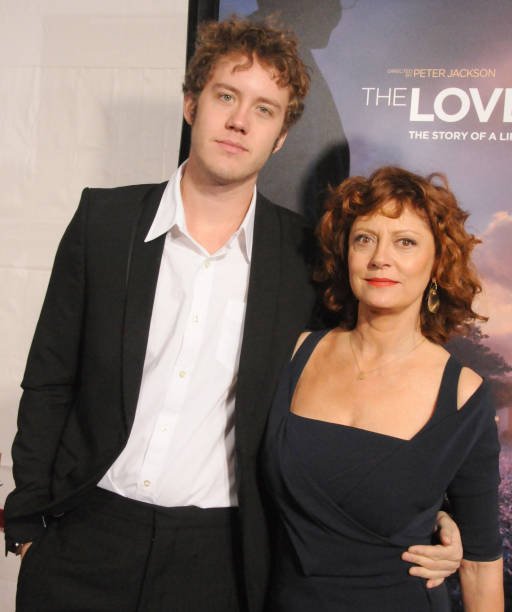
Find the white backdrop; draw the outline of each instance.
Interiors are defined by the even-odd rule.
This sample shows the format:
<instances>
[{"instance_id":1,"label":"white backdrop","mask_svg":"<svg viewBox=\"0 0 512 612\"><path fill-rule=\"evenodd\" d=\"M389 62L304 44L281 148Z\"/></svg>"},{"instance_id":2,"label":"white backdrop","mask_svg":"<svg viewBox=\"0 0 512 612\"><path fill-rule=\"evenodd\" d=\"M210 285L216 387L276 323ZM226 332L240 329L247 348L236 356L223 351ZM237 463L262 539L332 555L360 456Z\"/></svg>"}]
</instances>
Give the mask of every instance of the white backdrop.
<instances>
[{"instance_id":1,"label":"white backdrop","mask_svg":"<svg viewBox=\"0 0 512 612\"><path fill-rule=\"evenodd\" d=\"M3 355L0 373L0 449L3 465L11 465L10 448L14 434L20 383L29 346L46 287L57 243L77 205L83 186L112 186L165 180L176 166L181 125L181 85L185 62L188 0L0 0L0 221L0 335Z\"/></svg>"},{"instance_id":2,"label":"white backdrop","mask_svg":"<svg viewBox=\"0 0 512 612\"><path fill-rule=\"evenodd\" d=\"M185 64L188 0L0 0L0 237L0 340L2 351L0 374L0 478L0 508L12 483L10 449L15 432L21 380L30 343L46 288L57 244L78 203L82 188L86 186L112 186L165 180L177 165L181 124L181 86ZM0 611L13 612L19 560L13 556L4 557L0 546Z\"/></svg>"}]
</instances>

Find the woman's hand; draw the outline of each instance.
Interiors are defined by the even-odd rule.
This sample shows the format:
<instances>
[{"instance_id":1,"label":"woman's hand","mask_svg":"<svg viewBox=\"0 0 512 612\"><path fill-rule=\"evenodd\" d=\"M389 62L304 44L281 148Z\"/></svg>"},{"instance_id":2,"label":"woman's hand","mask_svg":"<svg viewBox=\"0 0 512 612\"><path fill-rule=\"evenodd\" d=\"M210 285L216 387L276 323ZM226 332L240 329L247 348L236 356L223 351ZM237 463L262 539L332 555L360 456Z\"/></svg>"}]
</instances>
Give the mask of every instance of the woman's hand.
<instances>
[{"instance_id":1,"label":"woman's hand","mask_svg":"<svg viewBox=\"0 0 512 612\"><path fill-rule=\"evenodd\" d=\"M427 588L432 588L441 585L445 578L457 571L461 564L463 551L460 533L456 524L446 512L440 511L437 515L436 526L441 544L433 545L417 545L409 547L402 555L402 560L416 564L409 569L409 574L427 579Z\"/></svg>"}]
</instances>

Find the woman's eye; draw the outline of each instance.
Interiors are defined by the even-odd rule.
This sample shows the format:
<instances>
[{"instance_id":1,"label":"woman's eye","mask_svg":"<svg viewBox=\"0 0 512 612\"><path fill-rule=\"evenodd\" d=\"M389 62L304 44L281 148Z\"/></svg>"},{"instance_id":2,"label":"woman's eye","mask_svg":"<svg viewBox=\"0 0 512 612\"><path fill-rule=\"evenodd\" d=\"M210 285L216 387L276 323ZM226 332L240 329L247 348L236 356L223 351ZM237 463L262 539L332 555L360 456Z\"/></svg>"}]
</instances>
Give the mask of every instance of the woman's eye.
<instances>
[{"instance_id":1,"label":"woman's eye","mask_svg":"<svg viewBox=\"0 0 512 612\"><path fill-rule=\"evenodd\" d=\"M219 95L220 99L227 102L231 101L233 98L232 94L224 93Z\"/></svg>"},{"instance_id":2,"label":"woman's eye","mask_svg":"<svg viewBox=\"0 0 512 612\"><path fill-rule=\"evenodd\" d=\"M259 106L261 107L258 107L260 112L263 114L267 115L271 115L272 114L270 109L269 108L264 106Z\"/></svg>"},{"instance_id":3,"label":"woman's eye","mask_svg":"<svg viewBox=\"0 0 512 612\"><path fill-rule=\"evenodd\" d=\"M407 247L414 246L416 243L417 242L409 238L402 238L400 239L399 240L399 244L402 246Z\"/></svg>"},{"instance_id":4,"label":"woman's eye","mask_svg":"<svg viewBox=\"0 0 512 612\"><path fill-rule=\"evenodd\" d=\"M355 236L354 242L360 244L367 244L371 241L371 237L367 235L363 234L360 234Z\"/></svg>"}]
</instances>

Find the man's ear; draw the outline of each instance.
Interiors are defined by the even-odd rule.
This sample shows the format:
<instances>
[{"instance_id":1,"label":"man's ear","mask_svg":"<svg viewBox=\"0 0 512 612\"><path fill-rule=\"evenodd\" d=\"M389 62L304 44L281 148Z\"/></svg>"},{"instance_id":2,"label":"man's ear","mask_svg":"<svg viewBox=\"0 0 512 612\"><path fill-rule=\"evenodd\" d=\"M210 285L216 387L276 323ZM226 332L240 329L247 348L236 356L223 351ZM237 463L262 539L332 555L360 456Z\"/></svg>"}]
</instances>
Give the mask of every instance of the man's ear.
<instances>
[{"instance_id":1,"label":"man's ear","mask_svg":"<svg viewBox=\"0 0 512 612\"><path fill-rule=\"evenodd\" d=\"M273 154L279 151L282 147L286 139L288 131L285 131L281 133L281 134L275 142L272 152L272 154Z\"/></svg>"},{"instance_id":2,"label":"man's ear","mask_svg":"<svg viewBox=\"0 0 512 612\"><path fill-rule=\"evenodd\" d=\"M183 113L184 118L188 125L192 126L195 116L197 105L197 98L193 94L189 93L184 96Z\"/></svg>"}]
</instances>

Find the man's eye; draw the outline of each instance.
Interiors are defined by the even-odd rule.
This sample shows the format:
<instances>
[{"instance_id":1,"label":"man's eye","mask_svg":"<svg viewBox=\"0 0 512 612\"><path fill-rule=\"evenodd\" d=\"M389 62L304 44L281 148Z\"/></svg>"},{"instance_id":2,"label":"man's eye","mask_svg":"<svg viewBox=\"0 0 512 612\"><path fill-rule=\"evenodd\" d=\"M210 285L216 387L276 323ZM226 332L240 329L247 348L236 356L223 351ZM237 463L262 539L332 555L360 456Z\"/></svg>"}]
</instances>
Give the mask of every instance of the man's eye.
<instances>
[{"instance_id":1,"label":"man's eye","mask_svg":"<svg viewBox=\"0 0 512 612\"><path fill-rule=\"evenodd\" d=\"M271 110L267 107L263 106L259 106L261 107L258 107L260 112L263 114L267 115L271 115L272 114Z\"/></svg>"},{"instance_id":2,"label":"man's eye","mask_svg":"<svg viewBox=\"0 0 512 612\"><path fill-rule=\"evenodd\" d=\"M219 95L220 99L227 102L231 101L233 98L232 94L224 93Z\"/></svg>"}]
</instances>

